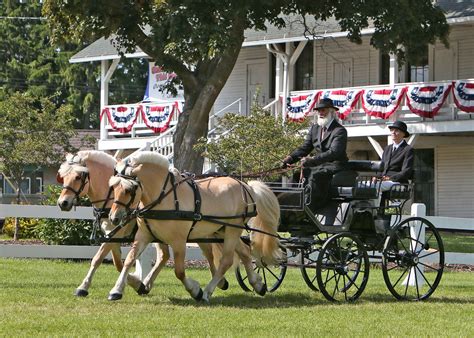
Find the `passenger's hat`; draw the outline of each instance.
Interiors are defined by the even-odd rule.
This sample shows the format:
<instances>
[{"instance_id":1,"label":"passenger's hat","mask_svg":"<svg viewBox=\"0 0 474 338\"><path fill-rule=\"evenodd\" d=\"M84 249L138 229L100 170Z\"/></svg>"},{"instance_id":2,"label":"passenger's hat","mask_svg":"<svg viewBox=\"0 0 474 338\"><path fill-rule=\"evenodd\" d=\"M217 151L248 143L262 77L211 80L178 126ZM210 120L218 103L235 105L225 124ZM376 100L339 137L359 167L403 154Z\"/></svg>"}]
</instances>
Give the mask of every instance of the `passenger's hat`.
<instances>
[{"instance_id":1,"label":"passenger's hat","mask_svg":"<svg viewBox=\"0 0 474 338\"><path fill-rule=\"evenodd\" d=\"M405 133L405 137L407 137L410 135L407 129L407 125L403 122L398 120L389 125L388 126L389 129L393 129L394 128L400 130Z\"/></svg>"},{"instance_id":2,"label":"passenger's hat","mask_svg":"<svg viewBox=\"0 0 474 338\"><path fill-rule=\"evenodd\" d=\"M339 108L333 105L333 101L331 99L327 98L323 98L318 102L314 108L316 110L322 109L325 108L332 108L336 110L339 110Z\"/></svg>"}]
</instances>

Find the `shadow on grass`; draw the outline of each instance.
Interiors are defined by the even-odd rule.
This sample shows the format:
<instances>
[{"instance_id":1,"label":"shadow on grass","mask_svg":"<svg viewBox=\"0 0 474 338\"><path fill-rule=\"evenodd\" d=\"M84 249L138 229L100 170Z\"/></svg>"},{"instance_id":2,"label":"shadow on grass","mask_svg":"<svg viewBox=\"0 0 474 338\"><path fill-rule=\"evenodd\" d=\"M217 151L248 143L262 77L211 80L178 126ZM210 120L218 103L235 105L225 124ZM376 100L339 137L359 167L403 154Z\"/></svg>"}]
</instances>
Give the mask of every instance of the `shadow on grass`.
<instances>
[{"instance_id":1,"label":"shadow on grass","mask_svg":"<svg viewBox=\"0 0 474 338\"><path fill-rule=\"evenodd\" d=\"M394 298L393 296L381 293L371 294L366 296L362 295L357 301L348 303L342 302L337 303L328 301L320 294L315 295L299 293L290 293L272 294L267 296L261 297L251 293L246 293L240 295L218 296L212 297L209 304L191 299L187 299L172 297L168 298L172 304L180 306L196 306L201 307L216 306L220 306L232 308L248 308L252 309L269 308L311 307L321 305L345 306L348 305L354 306L370 304L380 304L389 303L410 304L417 303L417 301L401 301ZM470 304L473 302L468 299L462 299L454 297L433 296L427 300L421 301L418 303L441 304Z\"/></svg>"}]
</instances>

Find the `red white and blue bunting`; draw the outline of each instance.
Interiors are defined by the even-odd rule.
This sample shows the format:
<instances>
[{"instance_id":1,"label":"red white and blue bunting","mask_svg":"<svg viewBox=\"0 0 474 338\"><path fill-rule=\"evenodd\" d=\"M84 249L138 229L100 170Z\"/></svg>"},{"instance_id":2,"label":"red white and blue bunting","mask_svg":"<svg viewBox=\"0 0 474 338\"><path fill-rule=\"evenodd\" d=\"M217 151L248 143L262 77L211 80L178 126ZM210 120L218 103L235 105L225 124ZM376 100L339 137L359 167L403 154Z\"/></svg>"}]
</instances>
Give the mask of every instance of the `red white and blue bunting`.
<instances>
[{"instance_id":1,"label":"red white and blue bunting","mask_svg":"<svg viewBox=\"0 0 474 338\"><path fill-rule=\"evenodd\" d=\"M461 110L470 113L474 113L474 82L470 82L462 80L453 81L453 91L454 101L457 107Z\"/></svg>"},{"instance_id":2,"label":"red white and blue bunting","mask_svg":"<svg viewBox=\"0 0 474 338\"><path fill-rule=\"evenodd\" d=\"M334 106L339 108L338 114L341 119L345 119L350 113L353 109L357 103L359 98L362 93L362 90L327 90L321 92L320 99L326 98L330 98L333 102Z\"/></svg>"},{"instance_id":3,"label":"red white and blue bunting","mask_svg":"<svg viewBox=\"0 0 474 338\"><path fill-rule=\"evenodd\" d=\"M444 83L446 84L432 85L412 85L408 86L406 97L407 97L407 103L411 111L419 116L431 118L435 116L445 101L451 88L451 83Z\"/></svg>"},{"instance_id":4,"label":"red white and blue bunting","mask_svg":"<svg viewBox=\"0 0 474 338\"><path fill-rule=\"evenodd\" d=\"M295 121L302 121L312 110L315 104L318 100L320 93L319 91L312 91L312 92L304 94L299 93L290 95L287 99L287 115L288 119Z\"/></svg>"},{"instance_id":5,"label":"red white and blue bunting","mask_svg":"<svg viewBox=\"0 0 474 338\"><path fill-rule=\"evenodd\" d=\"M391 88L369 89L363 91L362 98L362 106L364 110L368 115L377 117L385 119L389 118L398 108L400 104L402 98L406 91L406 87L400 87L396 88Z\"/></svg>"},{"instance_id":6,"label":"red white and blue bunting","mask_svg":"<svg viewBox=\"0 0 474 338\"><path fill-rule=\"evenodd\" d=\"M154 104L150 103L141 105L141 113L143 120L147 127L153 130L153 132L158 133L163 132L168 129L172 118L175 113L178 112L178 104L179 103L176 102L165 105Z\"/></svg>"},{"instance_id":7,"label":"red white and blue bunting","mask_svg":"<svg viewBox=\"0 0 474 338\"><path fill-rule=\"evenodd\" d=\"M121 133L127 133L131 130L137 119L140 106L138 105L113 105L105 107L102 111L100 118L102 119L104 114L106 114L109 122L113 129Z\"/></svg>"}]
</instances>

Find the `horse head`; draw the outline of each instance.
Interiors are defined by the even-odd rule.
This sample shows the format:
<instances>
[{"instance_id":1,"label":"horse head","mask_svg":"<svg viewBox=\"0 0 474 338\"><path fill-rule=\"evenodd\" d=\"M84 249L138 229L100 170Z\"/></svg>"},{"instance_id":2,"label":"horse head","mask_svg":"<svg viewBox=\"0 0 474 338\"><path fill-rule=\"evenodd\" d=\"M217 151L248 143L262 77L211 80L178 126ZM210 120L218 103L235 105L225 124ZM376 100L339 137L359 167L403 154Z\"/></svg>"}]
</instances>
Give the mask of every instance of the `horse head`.
<instances>
[{"instance_id":1,"label":"horse head","mask_svg":"<svg viewBox=\"0 0 474 338\"><path fill-rule=\"evenodd\" d=\"M116 175L111 177L109 180L109 186L114 190L114 200L109 215L109 220L116 226L122 226L135 216L134 212L138 207L141 197L143 189L141 184L137 177L133 173L133 168L128 166L126 162L120 161L116 167Z\"/></svg>"},{"instance_id":2,"label":"horse head","mask_svg":"<svg viewBox=\"0 0 474 338\"><path fill-rule=\"evenodd\" d=\"M68 154L66 157L66 161L61 165L56 176L58 183L62 184L63 188L57 202L58 206L64 211L69 211L73 206L77 204L79 198L87 194L89 187L89 171L82 157L78 155Z\"/></svg>"}]
</instances>

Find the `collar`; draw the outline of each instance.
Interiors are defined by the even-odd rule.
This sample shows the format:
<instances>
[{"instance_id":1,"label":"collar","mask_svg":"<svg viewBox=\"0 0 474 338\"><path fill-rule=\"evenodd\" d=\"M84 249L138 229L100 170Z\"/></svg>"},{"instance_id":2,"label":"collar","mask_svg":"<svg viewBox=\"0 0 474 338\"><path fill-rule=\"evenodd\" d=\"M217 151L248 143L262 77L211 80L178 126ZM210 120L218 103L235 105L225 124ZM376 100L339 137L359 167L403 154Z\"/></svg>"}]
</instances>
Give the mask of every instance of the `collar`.
<instances>
[{"instance_id":1,"label":"collar","mask_svg":"<svg viewBox=\"0 0 474 338\"><path fill-rule=\"evenodd\" d=\"M396 150L403 145L403 143L407 142L404 140L402 140L399 144L395 144L395 143L392 144L393 150Z\"/></svg>"}]
</instances>

